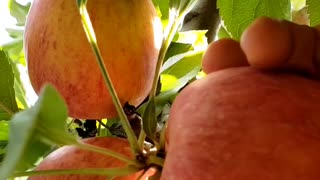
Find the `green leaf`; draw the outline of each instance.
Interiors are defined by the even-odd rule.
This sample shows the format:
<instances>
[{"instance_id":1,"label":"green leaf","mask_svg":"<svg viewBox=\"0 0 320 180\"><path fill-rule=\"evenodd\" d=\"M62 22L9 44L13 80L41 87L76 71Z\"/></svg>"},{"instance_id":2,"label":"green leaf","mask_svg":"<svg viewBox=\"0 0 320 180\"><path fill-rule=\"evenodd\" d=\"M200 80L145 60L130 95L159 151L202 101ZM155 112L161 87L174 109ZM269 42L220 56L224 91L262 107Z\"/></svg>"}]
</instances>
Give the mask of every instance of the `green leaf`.
<instances>
[{"instance_id":1,"label":"green leaf","mask_svg":"<svg viewBox=\"0 0 320 180\"><path fill-rule=\"evenodd\" d=\"M161 92L167 91L173 89L179 84L179 80L174 76L169 74L161 74L160 78L161 82Z\"/></svg>"},{"instance_id":2,"label":"green leaf","mask_svg":"<svg viewBox=\"0 0 320 180\"><path fill-rule=\"evenodd\" d=\"M4 154L4 150L8 143L8 140L0 140L0 154Z\"/></svg>"},{"instance_id":3,"label":"green leaf","mask_svg":"<svg viewBox=\"0 0 320 180\"><path fill-rule=\"evenodd\" d=\"M22 5L20 4L15 0L9 0L9 4L10 14L14 17L15 17L17 21L17 25L19 26L23 26L24 25L26 20L26 16L30 8L31 4L32 3L27 3L26 5Z\"/></svg>"},{"instance_id":4,"label":"green leaf","mask_svg":"<svg viewBox=\"0 0 320 180\"><path fill-rule=\"evenodd\" d=\"M188 44L182 43L172 42L170 45L168 50L165 56L165 61L169 59L169 58L179 54L182 54L187 52L192 49L192 44Z\"/></svg>"},{"instance_id":5,"label":"green leaf","mask_svg":"<svg viewBox=\"0 0 320 180\"><path fill-rule=\"evenodd\" d=\"M8 57L4 51L0 49L0 100L0 119L3 120L7 120L10 118L11 114L18 111L18 107L16 101L15 101L14 80L14 74Z\"/></svg>"},{"instance_id":6,"label":"green leaf","mask_svg":"<svg viewBox=\"0 0 320 180\"><path fill-rule=\"evenodd\" d=\"M196 66L182 77L178 79L176 87L167 91L161 92L155 99L158 108L161 108L162 111L162 107L169 102L172 102L174 97L175 97L182 88L193 79L194 79L199 72L200 71L200 67L198 66ZM158 106L159 104L161 106L159 107Z\"/></svg>"},{"instance_id":7,"label":"green leaf","mask_svg":"<svg viewBox=\"0 0 320 180\"><path fill-rule=\"evenodd\" d=\"M23 37L18 37L20 38L16 38L10 42L1 46L8 54L8 55L13 62L18 63L24 65L26 65L24 57L23 46Z\"/></svg>"},{"instance_id":8,"label":"green leaf","mask_svg":"<svg viewBox=\"0 0 320 180\"><path fill-rule=\"evenodd\" d=\"M155 138L155 134L157 129L156 109L155 102L154 98L151 98L148 102L145 110L143 114L143 129L147 136L153 139Z\"/></svg>"},{"instance_id":9,"label":"green leaf","mask_svg":"<svg viewBox=\"0 0 320 180\"><path fill-rule=\"evenodd\" d=\"M162 70L164 74L170 74L176 76L177 78L181 78L182 77L194 69L197 68L200 70L201 66L202 58L204 51L192 51L185 54L181 54L173 57L166 61L166 63L164 63Z\"/></svg>"},{"instance_id":10,"label":"green leaf","mask_svg":"<svg viewBox=\"0 0 320 180\"><path fill-rule=\"evenodd\" d=\"M174 42L170 47L166 58L168 58L164 63L161 69L161 72L167 71L170 68L178 68L174 66L179 66L184 63L177 63L180 61L184 61L191 58L194 60L190 60L190 64L184 64L189 67L194 65L201 65L201 59L203 58L198 56L198 53L202 54L206 49L208 45L207 40L205 36L206 31L202 31L198 30L200 31L191 31L181 32L177 33L173 40ZM191 70L194 68L192 67L190 68L185 69L187 70ZM183 75L187 73L185 70ZM188 46L188 45L188 44L192 46ZM171 75L175 75L177 74L173 74ZM182 76L178 77L179 78Z\"/></svg>"},{"instance_id":11,"label":"green leaf","mask_svg":"<svg viewBox=\"0 0 320 180\"><path fill-rule=\"evenodd\" d=\"M173 41L178 43L191 44L193 49L194 50L205 49L207 46L208 45L206 36L204 35L208 32L205 30L190 30L192 31L179 32L175 37Z\"/></svg>"},{"instance_id":12,"label":"green leaf","mask_svg":"<svg viewBox=\"0 0 320 180\"><path fill-rule=\"evenodd\" d=\"M169 0L170 9L175 9L176 11L180 13L180 15L185 16L195 5L198 1L199 0Z\"/></svg>"},{"instance_id":13,"label":"green leaf","mask_svg":"<svg viewBox=\"0 0 320 180\"><path fill-rule=\"evenodd\" d=\"M4 160L0 169L1 178L6 179L15 171L24 171L33 166L36 161L52 149L53 145L64 145L76 143L76 139L67 132L66 124L67 114L67 108L62 98L52 86L47 85L41 91L39 99L33 107L24 111L15 114L10 122L9 139L10 139L5 156Z\"/></svg>"},{"instance_id":14,"label":"green leaf","mask_svg":"<svg viewBox=\"0 0 320 180\"><path fill-rule=\"evenodd\" d=\"M182 77L177 80L176 83L175 87L167 91L164 91L155 97L155 104L156 108L155 112L156 116L160 115L163 110L163 109L167 104L171 104L178 93L182 88L186 86L186 84L190 82L193 78L194 79L199 72L201 67L197 66ZM141 114L144 114L147 104L146 103L142 105L141 105L137 111ZM169 75L167 74L162 74L165 75Z\"/></svg>"},{"instance_id":15,"label":"green leaf","mask_svg":"<svg viewBox=\"0 0 320 180\"><path fill-rule=\"evenodd\" d=\"M24 31L24 29L22 28L6 28L6 31L9 33L10 37L14 38L23 37Z\"/></svg>"},{"instance_id":16,"label":"green leaf","mask_svg":"<svg viewBox=\"0 0 320 180\"><path fill-rule=\"evenodd\" d=\"M230 32L233 39L239 40L243 31L246 29L248 25L252 23L257 17L264 16L275 18L290 20L291 16L291 4L290 0L250 0L246 1L242 0L218 0L217 3L219 10L220 15L228 32ZM314 0L317 1L319 0Z\"/></svg>"},{"instance_id":17,"label":"green leaf","mask_svg":"<svg viewBox=\"0 0 320 180\"><path fill-rule=\"evenodd\" d=\"M218 33L218 39L229 38L231 38L231 36L223 26L220 26Z\"/></svg>"},{"instance_id":18,"label":"green leaf","mask_svg":"<svg viewBox=\"0 0 320 180\"><path fill-rule=\"evenodd\" d=\"M0 121L0 141L4 141L2 140L6 141L8 140L9 128L8 121ZM1 150L1 145L0 148Z\"/></svg>"},{"instance_id":19,"label":"green leaf","mask_svg":"<svg viewBox=\"0 0 320 180\"><path fill-rule=\"evenodd\" d=\"M162 22L163 26L163 27L167 27L166 26L168 22L169 16L169 0L153 0L153 2L155 6L158 11L159 17L161 17Z\"/></svg>"},{"instance_id":20,"label":"green leaf","mask_svg":"<svg viewBox=\"0 0 320 180\"><path fill-rule=\"evenodd\" d=\"M17 78L19 77L15 76L15 81L14 85L16 97L16 101L18 105L18 108L21 109L25 109L29 107L26 99L26 94L25 89L22 84L22 82L19 82L20 78L20 76L18 80Z\"/></svg>"},{"instance_id":21,"label":"green leaf","mask_svg":"<svg viewBox=\"0 0 320 180\"><path fill-rule=\"evenodd\" d=\"M306 0L291 0L291 2L293 10L297 10L295 11L299 10L305 6L306 2Z\"/></svg>"},{"instance_id":22,"label":"green leaf","mask_svg":"<svg viewBox=\"0 0 320 180\"><path fill-rule=\"evenodd\" d=\"M26 92L22 81L21 80L20 75L20 71L22 71L18 68L19 64L21 67L21 64L17 62L13 62L15 63L12 63L12 67L15 75L14 84L15 93L16 99L18 106L19 109L24 109L28 107L28 104L26 98ZM23 68L25 68L24 66Z\"/></svg>"},{"instance_id":23,"label":"green leaf","mask_svg":"<svg viewBox=\"0 0 320 180\"><path fill-rule=\"evenodd\" d=\"M311 26L315 26L320 24L320 10L319 12L320 6L320 1L318 0L306 0L306 4L308 7L308 11L309 15L310 23Z\"/></svg>"}]
</instances>

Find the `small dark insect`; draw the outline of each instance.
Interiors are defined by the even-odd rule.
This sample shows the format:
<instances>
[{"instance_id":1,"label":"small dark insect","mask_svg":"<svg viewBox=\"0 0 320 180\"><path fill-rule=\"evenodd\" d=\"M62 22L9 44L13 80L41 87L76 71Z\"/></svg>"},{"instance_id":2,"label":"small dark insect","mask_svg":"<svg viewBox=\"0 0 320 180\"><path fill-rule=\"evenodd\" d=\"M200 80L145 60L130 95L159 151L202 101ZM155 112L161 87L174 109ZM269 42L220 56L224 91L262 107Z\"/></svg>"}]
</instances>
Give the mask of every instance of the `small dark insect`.
<instances>
[{"instance_id":1,"label":"small dark insect","mask_svg":"<svg viewBox=\"0 0 320 180\"><path fill-rule=\"evenodd\" d=\"M83 127L80 127L76 128L76 130L78 134L81 138L85 138L94 137L96 136L97 132L96 120L88 120L90 119L84 121L86 122L83 123ZM81 126L82 126L82 122L80 121L76 121L78 122L74 122L76 123Z\"/></svg>"}]
</instances>

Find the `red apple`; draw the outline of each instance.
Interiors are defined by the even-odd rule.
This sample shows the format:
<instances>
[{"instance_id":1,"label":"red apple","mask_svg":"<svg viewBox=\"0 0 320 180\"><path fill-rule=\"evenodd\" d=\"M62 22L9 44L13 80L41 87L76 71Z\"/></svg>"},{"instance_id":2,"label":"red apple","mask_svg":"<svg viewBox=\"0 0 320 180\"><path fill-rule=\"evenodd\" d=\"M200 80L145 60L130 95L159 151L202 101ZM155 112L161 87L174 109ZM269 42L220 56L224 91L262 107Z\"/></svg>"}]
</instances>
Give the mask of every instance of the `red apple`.
<instances>
[{"instance_id":1,"label":"red apple","mask_svg":"<svg viewBox=\"0 0 320 180\"><path fill-rule=\"evenodd\" d=\"M93 52L85 35L75 0L34 0L26 21L24 45L29 74L32 85L37 94L45 83L52 83L65 99L69 107L69 115L74 118L91 119L100 119L117 115L113 102L101 74ZM132 1L124 0L91 0L86 4L93 25L105 64L117 93L122 104L127 103L136 106L143 101L150 91L162 37L161 23L151 0L136 0Z\"/></svg>"},{"instance_id":2,"label":"red apple","mask_svg":"<svg viewBox=\"0 0 320 180\"><path fill-rule=\"evenodd\" d=\"M101 168L110 168L125 167L126 163L115 158L104 155L86 150L82 150L75 146L65 146L58 149L47 156L39 165L35 170L48 170L71 169L78 169ZM103 148L106 148L122 154L129 157L134 158L131 151L128 141L125 139L109 137L99 137L97 138L90 138L83 140L83 142ZM91 175L87 175L69 174L71 175L39 176L33 176L28 179L31 180L87 180L91 179L98 180L106 180L107 176ZM141 175L141 171L136 173L125 177L120 177L115 179L128 180L135 180ZM146 179L146 177L143 178Z\"/></svg>"},{"instance_id":3,"label":"red apple","mask_svg":"<svg viewBox=\"0 0 320 180\"><path fill-rule=\"evenodd\" d=\"M167 153L161 178L166 180L177 179L226 180L315 180L320 179L320 95L320 82L292 74L264 72L259 71L249 67L226 69L212 73L200 80L195 81L184 89L177 97L173 103L168 122L167 136L168 140Z\"/></svg>"}]
</instances>

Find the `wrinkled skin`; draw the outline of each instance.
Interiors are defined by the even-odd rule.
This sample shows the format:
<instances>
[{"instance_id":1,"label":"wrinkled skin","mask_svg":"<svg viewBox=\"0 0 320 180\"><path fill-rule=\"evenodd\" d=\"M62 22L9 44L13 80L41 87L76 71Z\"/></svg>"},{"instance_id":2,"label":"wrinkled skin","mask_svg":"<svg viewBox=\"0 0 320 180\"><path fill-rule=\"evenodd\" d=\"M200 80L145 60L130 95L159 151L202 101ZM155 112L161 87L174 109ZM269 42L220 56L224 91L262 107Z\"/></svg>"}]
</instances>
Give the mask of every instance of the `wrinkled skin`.
<instances>
[{"instance_id":1,"label":"wrinkled skin","mask_svg":"<svg viewBox=\"0 0 320 180\"><path fill-rule=\"evenodd\" d=\"M82 26L79 13L75 1L55 0L34 0L26 24L24 45L30 79L34 90L38 93L45 83L52 83L63 96L69 108L69 115L74 118L91 119L99 119L113 117L117 115L116 111L101 74L93 52L89 44ZM142 102L150 91L154 74L162 36L161 24L151 0L89 0L87 6L104 61L122 105L127 102L132 105L137 106Z\"/></svg>"},{"instance_id":2,"label":"wrinkled skin","mask_svg":"<svg viewBox=\"0 0 320 180\"><path fill-rule=\"evenodd\" d=\"M184 89L177 97L174 102L171 110L167 132L167 154L161 179L171 180L176 179L232 180L316 180L320 178L319 168L320 164L320 121L320 102L320 82L291 74L262 72L249 67L231 68L211 73L206 77L193 83Z\"/></svg>"}]
</instances>

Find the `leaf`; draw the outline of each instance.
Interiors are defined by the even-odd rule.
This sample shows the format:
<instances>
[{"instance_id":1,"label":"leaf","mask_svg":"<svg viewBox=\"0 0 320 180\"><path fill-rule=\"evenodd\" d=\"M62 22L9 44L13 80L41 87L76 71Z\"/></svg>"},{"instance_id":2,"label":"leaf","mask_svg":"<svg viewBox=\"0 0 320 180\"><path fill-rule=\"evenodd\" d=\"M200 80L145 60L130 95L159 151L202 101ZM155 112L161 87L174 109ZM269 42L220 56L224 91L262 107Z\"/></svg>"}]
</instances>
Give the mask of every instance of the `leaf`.
<instances>
[{"instance_id":1,"label":"leaf","mask_svg":"<svg viewBox=\"0 0 320 180\"><path fill-rule=\"evenodd\" d=\"M318 0L306 0L306 5L308 6L308 10L310 22L310 26L315 26L320 24L320 10L319 12L320 6L320 1Z\"/></svg>"},{"instance_id":2,"label":"leaf","mask_svg":"<svg viewBox=\"0 0 320 180\"><path fill-rule=\"evenodd\" d=\"M23 37L18 37L20 38L15 38L15 39L1 46L2 49L6 51L8 55L13 62L18 63L24 65L26 65L24 57L23 46Z\"/></svg>"},{"instance_id":3,"label":"leaf","mask_svg":"<svg viewBox=\"0 0 320 180\"><path fill-rule=\"evenodd\" d=\"M27 102L26 99L26 94L25 89L22 84L22 82L19 82L20 78L18 80L17 78L19 77L15 77L15 81L14 85L16 97L16 101L18 105L18 108L21 109L25 109L29 107Z\"/></svg>"},{"instance_id":4,"label":"leaf","mask_svg":"<svg viewBox=\"0 0 320 180\"><path fill-rule=\"evenodd\" d=\"M153 0L153 2L155 6L158 11L159 16L161 17L161 22L162 20L163 27L166 27L167 23L168 25L169 13L169 0Z\"/></svg>"},{"instance_id":5,"label":"leaf","mask_svg":"<svg viewBox=\"0 0 320 180\"><path fill-rule=\"evenodd\" d=\"M8 134L9 130L8 121L0 121L0 141L4 141L2 140L6 141L8 140L8 136L9 132ZM0 148L1 150L1 145Z\"/></svg>"},{"instance_id":6,"label":"leaf","mask_svg":"<svg viewBox=\"0 0 320 180\"><path fill-rule=\"evenodd\" d=\"M10 139L4 159L4 160L0 169L1 178L6 179L15 171L23 171L33 166L36 161L52 149L53 145L66 145L75 143L76 139L69 134L68 134L66 126L67 112L67 107L63 100L56 90L51 86L47 85L41 91L39 99L33 107L24 111L15 114L10 122L9 139Z\"/></svg>"},{"instance_id":7,"label":"leaf","mask_svg":"<svg viewBox=\"0 0 320 180\"><path fill-rule=\"evenodd\" d=\"M199 72L201 67L197 66L182 77L177 80L177 83L175 87L174 88L167 91L162 92L158 95L155 98L155 102L156 110L155 112L156 116L160 115L163 110L163 109L167 104L171 104L173 101L175 97L182 88L186 86L186 84L190 82L193 78L194 79ZM146 103L142 105L136 110L141 114L144 114L145 108L146 110L147 103Z\"/></svg>"},{"instance_id":8,"label":"leaf","mask_svg":"<svg viewBox=\"0 0 320 180\"><path fill-rule=\"evenodd\" d=\"M195 54L200 53L198 52L203 53L206 49L208 45L207 39L205 36L206 31L201 30L193 31L180 32L176 34L176 35L173 40L175 42L170 44L172 44L170 48L166 57L168 58L164 63L162 67L161 68L161 72L163 72L169 69L170 68L175 68L172 66L179 66L179 61L184 61L184 60L189 58L190 57L194 57ZM187 65L187 66L194 65L195 62L198 65L200 65L202 57L197 57L192 59L196 61L194 61ZM188 44L192 46L190 48ZM187 69L190 70L194 68L192 68ZM186 71L183 75L187 73ZM179 54L177 53L182 52Z\"/></svg>"},{"instance_id":9,"label":"leaf","mask_svg":"<svg viewBox=\"0 0 320 180\"><path fill-rule=\"evenodd\" d=\"M143 114L143 129L147 136L153 139L155 138L155 134L157 129L157 124L156 113L155 102L154 98L151 98L148 102L145 110Z\"/></svg>"},{"instance_id":10,"label":"leaf","mask_svg":"<svg viewBox=\"0 0 320 180\"><path fill-rule=\"evenodd\" d=\"M247 26L253 22L257 17L262 16L267 16L272 18L276 18L290 20L291 16L291 5L290 0L250 0L246 1L240 0L217 0L217 7L219 8L219 12L222 19L227 30L231 35L233 39L239 40L243 31L247 28ZM319 0L314 0L317 1Z\"/></svg>"},{"instance_id":11,"label":"leaf","mask_svg":"<svg viewBox=\"0 0 320 180\"><path fill-rule=\"evenodd\" d=\"M24 71L26 67L25 67L19 63L15 62L16 63L12 63L12 67L14 72L15 77L14 82L14 87L16 99L18 106L19 109L24 109L28 107L28 105L26 97L26 90L25 90L23 82L22 82L20 77L21 77L20 71ZM18 66L22 67L19 70ZM28 83L29 83L29 81L25 82Z\"/></svg>"},{"instance_id":12,"label":"leaf","mask_svg":"<svg viewBox=\"0 0 320 180\"><path fill-rule=\"evenodd\" d=\"M8 140L0 140L0 154L4 154L4 150L8 143Z\"/></svg>"},{"instance_id":13,"label":"leaf","mask_svg":"<svg viewBox=\"0 0 320 180\"><path fill-rule=\"evenodd\" d=\"M182 54L187 52L192 49L192 44L188 44L182 43L172 42L170 45L168 50L165 56L165 61L169 59L169 58L179 54Z\"/></svg>"},{"instance_id":14,"label":"leaf","mask_svg":"<svg viewBox=\"0 0 320 180\"><path fill-rule=\"evenodd\" d=\"M229 38L231 38L231 36L223 26L220 26L218 33L218 39Z\"/></svg>"},{"instance_id":15,"label":"leaf","mask_svg":"<svg viewBox=\"0 0 320 180\"><path fill-rule=\"evenodd\" d=\"M202 53L205 51L208 45L207 39L205 36L206 31L188 31L184 32L180 32L176 35L174 39L174 43L171 43L172 45L169 50L166 56L167 60L166 60L161 68L161 72L163 72L175 65L175 64L181 60L190 56L193 56L199 52ZM187 48L187 44L191 45L188 50ZM198 57L198 61L200 58L200 63L202 58L203 57ZM179 54L177 53L182 52Z\"/></svg>"},{"instance_id":16,"label":"leaf","mask_svg":"<svg viewBox=\"0 0 320 180\"><path fill-rule=\"evenodd\" d=\"M179 11L180 16L185 16L195 5L198 1L199 0L169 0L169 3L170 9L175 9L178 13Z\"/></svg>"},{"instance_id":17,"label":"leaf","mask_svg":"<svg viewBox=\"0 0 320 180\"><path fill-rule=\"evenodd\" d=\"M17 102L19 106L19 108L27 108L28 106L26 99L26 93L22 82L20 76L20 71L18 68L18 66L25 68L26 63L24 58L23 45L23 34L18 33L18 32L22 31L20 30L15 32L17 32L15 39L10 42L1 46L6 51L12 62L12 66L14 73L14 88Z\"/></svg>"},{"instance_id":18,"label":"leaf","mask_svg":"<svg viewBox=\"0 0 320 180\"><path fill-rule=\"evenodd\" d=\"M207 45L208 45L206 36L204 35L208 32L205 30L192 30L190 31L180 32L176 35L174 40L173 41L175 42L187 44L191 44L194 51L195 50L201 50L206 49Z\"/></svg>"},{"instance_id":19,"label":"leaf","mask_svg":"<svg viewBox=\"0 0 320 180\"><path fill-rule=\"evenodd\" d=\"M10 61L8 57L4 51L0 49L0 100L0 119L3 120L8 120L10 117L10 113L13 113L18 111L18 107L16 101L15 102L14 82L14 76Z\"/></svg>"},{"instance_id":20,"label":"leaf","mask_svg":"<svg viewBox=\"0 0 320 180\"><path fill-rule=\"evenodd\" d=\"M197 67L200 71L202 58L204 51L191 51L193 52L189 52L186 54L178 55L171 58L162 66L164 66L162 70L164 70L163 73L168 74L170 74L176 76L177 78L181 78L182 77L192 70Z\"/></svg>"},{"instance_id":21,"label":"leaf","mask_svg":"<svg viewBox=\"0 0 320 180\"><path fill-rule=\"evenodd\" d=\"M295 11L299 10L305 6L306 2L306 0L291 0L291 2L293 10L297 10Z\"/></svg>"},{"instance_id":22,"label":"leaf","mask_svg":"<svg viewBox=\"0 0 320 180\"><path fill-rule=\"evenodd\" d=\"M24 29L22 28L6 28L6 31L9 33L10 37L14 38L23 37L24 31Z\"/></svg>"},{"instance_id":23,"label":"leaf","mask_svg":"<svg viewBox=\"0 0 320 180\"><path fill-rule=\"evenodd\" d=\"M161 92L167 91L173 89L179 84L178 80L175 76L168 74L161 74L160 78L161 82L161 89L160 93Z\"/></svg>"},{"instance_id":24,"label":"leaf","mask_svg":"<svg viewBox=\"0 0 320 180\"><path fill-rule=\"evenodd\" d=\"M15 0L9 0L9 4L10 14L14 17L15 17L17 21L17 25L19 26L23 26L24 25L26 20L26 16L30 8L31 4L32 3L27 3L26 5L22 5L20 4Z\"/></svg>"},{"instance_id":25,"label":"leaf","mask_svg":"<svg viewBox=\"0 0 320 180\"><path fill-rule=\"evenodd\" d=\"M199 73L201 67L197 66L182 77L178 79L178 83L179 82L176 86L176 87L168 91L161 92L155 99L157 106L160 105L161 105L161 111L163 106L172 100L172 98L176 96L181 89L189 82L194 78L195 78L198 73Z\"/></svg>"}]
</instances>

